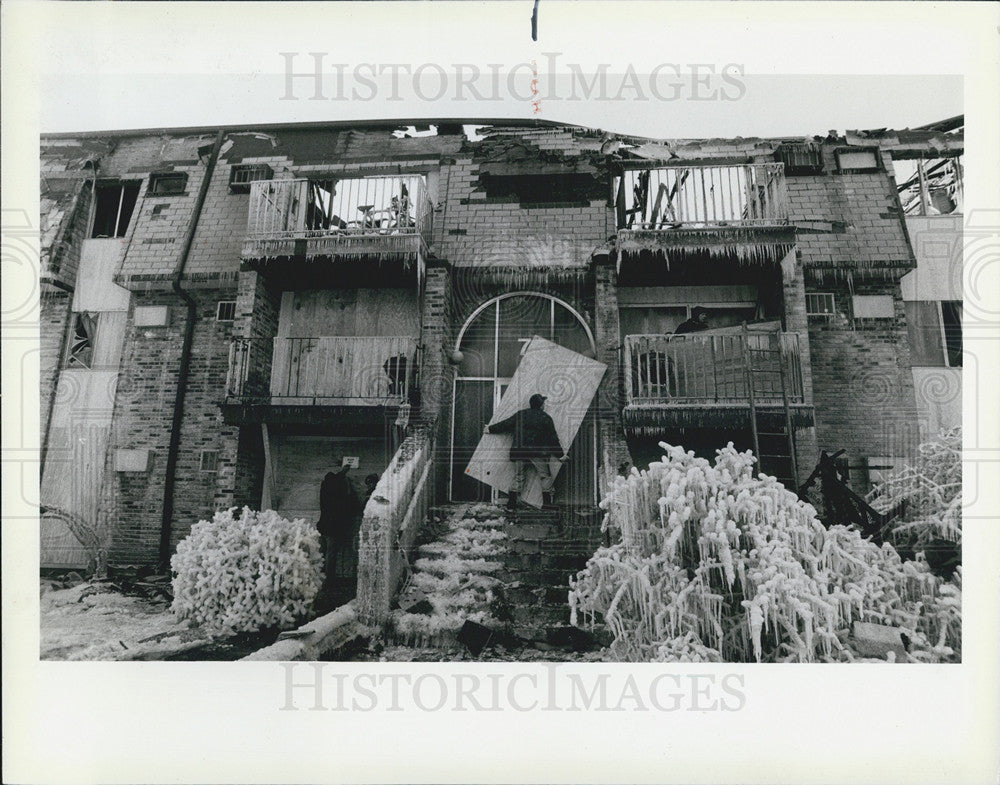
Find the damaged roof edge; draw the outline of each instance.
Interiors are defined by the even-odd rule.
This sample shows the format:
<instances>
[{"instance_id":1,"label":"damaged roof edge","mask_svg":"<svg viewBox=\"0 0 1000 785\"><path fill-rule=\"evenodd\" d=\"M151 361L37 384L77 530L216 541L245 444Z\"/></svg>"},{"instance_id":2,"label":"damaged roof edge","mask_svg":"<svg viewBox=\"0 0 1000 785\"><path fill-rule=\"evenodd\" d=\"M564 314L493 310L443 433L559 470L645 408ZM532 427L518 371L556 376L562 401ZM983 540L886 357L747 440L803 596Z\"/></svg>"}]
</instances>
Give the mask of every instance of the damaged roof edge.
<instances>
[{"instance_id":1,"label":"damaged roof edge","mask_svg":"<svg viewBox=\"0 0 1000 785\"><path fill-rule=\"evenodd\" d=\"M42 140L102 138L121 138L160 135L204 135L224 130L229 133L248 132L266 132L292 129L301 130L352 129L385 129L388 133L407 126L448 125L467 125L505 127L576 128L583 130L595 130L585 126L538 118L403 118L368 120L348 120L268 123L264 124L218 124L202 126L107 130L72 132L48 132L39 134Z\"/></svg>"},{"instance_id":2,"label":"damaged roof edge","mask_svg":"<svg viewBox=\"0 0 1000 785\"><path fill-rule=\"evenodd\" d=\"M800 136L709 138L659 138L613 132L603 129L539 118L440 118L319 121L308 122L137 129L124 130L46 133L39 135L42 141L101 139L122 139L160 135L183 136L203 136L223 130L230 134L288 131L359 130L383 130L390 134L409 126L478 126L482 135L489 136L489 129L560 129L580 132L591 136L598 134L625 147L640 147L644 145L663 145L676 151L706 146L748 148L792 142L834 142L871 145L900 152L955 151L964 148L964 134L960 130L964 124L964 114L919 128L859 130Z\"/></svg>"}]
</instances>

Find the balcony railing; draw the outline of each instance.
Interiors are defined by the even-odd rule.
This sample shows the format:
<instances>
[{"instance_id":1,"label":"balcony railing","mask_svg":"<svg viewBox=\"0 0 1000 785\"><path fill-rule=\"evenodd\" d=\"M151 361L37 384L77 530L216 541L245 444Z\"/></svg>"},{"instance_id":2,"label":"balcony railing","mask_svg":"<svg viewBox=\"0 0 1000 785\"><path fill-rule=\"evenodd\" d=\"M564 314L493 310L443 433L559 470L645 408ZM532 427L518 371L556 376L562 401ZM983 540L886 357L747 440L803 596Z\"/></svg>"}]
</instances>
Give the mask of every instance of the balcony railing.
<instances>
[{"instance_id":1,"label":"balcony railing","mask_svg":"<svg viewBox=\"0 0 1000 785\"><path fill-rule=\"evenodd\" d=\"M748 358L754 369L754 399L757 404L773 405L782 403L781 374L777 359L771 354L759 354L764 350L780 349L789 403L804 403L798 336L794 333L763 332L746 334L692 335L630 335L625 337L624 351L626 399L628 405L746 405L749 400L747 365Z\"/></svg>"},{"instance_id":2,"label":"balcony railing","mask_svg":"<svg viewBox=\"0 0 1000 785\"><path fill-rule=\"evenodd\" d=\"M414 261L425 251L431 235L432 208L422 175L388 177L300 179L254 181L251 185L247 233L243 250L243 258L262 258L303 255L307 257L328 256L350 258L380 257L385 258L399 257L406 261Z\"/></svg>"},{"instance_id":3,"label":"balcony railing","mask_svg":"<svg viewBox=\"0 0 1000 785\"><path fill-rule=\"evenodd\" d=\"M270 384L265 386L261 360L253 361L255 343L247 339L237 339L231 344L227 396L254 399L269 398L270 404L285 405L389 405L408 401L415 384L417 368L417 341L409 336L375 337L323 336L296 338L274 338L270 368Z\"/></svg>"},{"instance_id":4,"label":"balcony railing","mask_svg":"<svg viewBox=\"0 0 1000 785\"><path fill-rule=\"evenodd\" d=\"M667 231L679 229L730 227L779 226L787 223L788 215L783 163L759 164L687 166L680 165L646 169L626 170L619 178L616 197L617 225L620 231Z\"/></svg>"}]
</instances>

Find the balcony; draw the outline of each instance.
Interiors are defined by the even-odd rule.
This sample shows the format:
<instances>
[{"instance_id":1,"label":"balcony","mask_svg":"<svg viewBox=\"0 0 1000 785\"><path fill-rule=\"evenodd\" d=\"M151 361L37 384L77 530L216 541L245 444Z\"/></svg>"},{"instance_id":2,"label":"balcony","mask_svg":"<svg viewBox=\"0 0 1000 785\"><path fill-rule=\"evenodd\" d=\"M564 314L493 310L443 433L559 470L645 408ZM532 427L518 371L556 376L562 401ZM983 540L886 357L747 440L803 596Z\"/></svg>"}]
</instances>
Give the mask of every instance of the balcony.
<instances>
[{"instance_id":1,"label":"balcony","mask_svg":"<svg viewBox=\"0 0 1000 785\"><path fill-rule=\"evenodd\" d=\"M805 398L798 334L781 332L750 332L745 334L683 335L627 335L624 341L624 374L626 405L623 413L626 429L633 433L646 434L667 427L690 427L749 426L750 394L748 367L753 367L753 394L755 406L761 409L782 409L786 396L796 425L812 424L812 411ZM770 351L781 350L781 367ZM785 386L782 390L782 370Z\"/></svg>"},{"instance_id":2,"label":"balcony","mask_svg":"<svg viewBox=\"0 0 1000 785\"><path fill-rule=\"evenodd\" d=\"M670 258L696 254L734 258L742 263L780 260L794 244L794 234L788 222L788 208L783 163L764 164L680 165L625 170L617 179L616 206L619 265L645 252Z\"/></svg>"},{"instance_id":3,"label":"balcony","mask_svg":"<svg viewBox=\"0 0 1000 785\"><path fill-rule=\"evenodd\" d=\"M255 181L251 184L247 233L242 248L243 263L249 267L272 272L273 263L286 266L291 261L314 261L395 263L407 271L415 268L420 276L431 233L432 208L423 176L414 175L347 179L300 179Z\"/></svg>"},{"instance_id":4,"label":"balcony","mask_svg":"<svg viewBox=\"0 0 1000 785\"><path fill-rule=\"evenodd\" d=\"M320 336L296 338L275 338L268 354L259 340L236 339L230 344L229 368L224 409L252 407L273 414L283 409L285 414L294 414L293 409L324 409L342 412L351 410L357 418L364 409L397 408L416 400L416 383L418 366L417 343L415 337ZM270 382L265 383L270 364Z\"/></svg>"}]
</instances>

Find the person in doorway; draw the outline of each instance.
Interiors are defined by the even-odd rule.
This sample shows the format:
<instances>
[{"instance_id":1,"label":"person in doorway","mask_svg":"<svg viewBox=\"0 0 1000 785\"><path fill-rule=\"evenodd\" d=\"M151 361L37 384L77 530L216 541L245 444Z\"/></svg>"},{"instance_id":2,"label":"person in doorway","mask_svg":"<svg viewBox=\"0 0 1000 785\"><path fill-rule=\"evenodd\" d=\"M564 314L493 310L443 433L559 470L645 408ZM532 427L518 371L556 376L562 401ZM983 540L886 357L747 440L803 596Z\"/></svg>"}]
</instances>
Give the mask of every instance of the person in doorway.
<instances>
[{"instance_id":1,"label":"person in doorway","mask_svg":"<svg viewBox=\"0 0 1000 785\"><path fill-rule=\"evenodd\" d=\"M335 471L327 473L320 486L320 516L317 527L323 539L325 585L329 586L335 575L338 556L342 551L350 547L354 537L356 520L362 509L348 474L349 466L342 465Z\"/></svg>"},{"instance_id":2,"label":"person in doorway","mask_svg":"<svg viewBox=\"0 0 1000 785\"><path fill-rule=\"evenodd\" d=\"M508 457L516 466L515 479L509 490L507 508L511 511L515 510L518 496L524 488L529 470L536 472L541 480L544 504L552 504L554 479L549 464L549 459L554 457L563 462L568 460L559 441L552 418L543 409L546 397L536 393L529 398L529 408L520 410L510 417L497 423L485 425L484 434L510 433L514 436Z\"/></svg>"},{"instance_id":3,"label":"person in doorway","mask_svg":"<svg viewBox=\"0 0 1000 785\"><path fill-rule=\"evenodd\" d=\"M370 473L364 479L365 487L364 504L366 504L373 494L380 478L378 474Z\"/></svg>"},{"instance_id":4,"label":"person in doorway","mask_svg":"<svg viewBox=\"0 0 1000 785\"><path fill-rule=\"evenodd\" d=\"M692 309L691 318L683 322L675 329L674 334L677 335L698 332L709 329L708 318L708 311L704 308L697 306Z\"/></svg>"}]
</instances>

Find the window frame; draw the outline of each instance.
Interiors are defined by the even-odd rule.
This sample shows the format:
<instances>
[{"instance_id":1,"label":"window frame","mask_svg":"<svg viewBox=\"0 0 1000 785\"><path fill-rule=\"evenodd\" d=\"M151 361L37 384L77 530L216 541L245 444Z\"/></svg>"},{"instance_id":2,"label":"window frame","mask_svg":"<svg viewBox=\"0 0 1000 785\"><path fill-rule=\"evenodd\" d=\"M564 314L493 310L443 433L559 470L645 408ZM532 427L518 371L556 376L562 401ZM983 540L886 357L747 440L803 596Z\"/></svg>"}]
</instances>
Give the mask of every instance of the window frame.
<instances>
[{"instance_id":1,"label":"window frame","mask_svg":"<svg viewBox=\"0 0 1000 785\"><path fill-rule=\"evenodd\" d=\"M836 294L833 292L805 292L806 304L806 312L807 318L820 318L829 320L835 318L837 314L837 307ZM818 297L829 298L830 311L816 311L810 310L810 298L815 298Z\"/></svg>"},{"instance_id":2,"label":"window frame","mask_svg":"<svg viewBox=\"0 0 1000 785\"><path fill-rule=\"evenodd\" d=\"M163 197L182 196L187 194L188 173L172 171L170 172L160 172L150 174L147 190L147 196ZM180 184L179 190L172 190L162 191L158 189L163 185L176 182Z\"/></svg>"},{"instance_id":3,"label":"window frame","mask_svg":"<svg viewBox=\"0 0 1000 785\"><path fill-rule=\"evenodd\" d=\"M94 183L89 230L87 234L87 239L118 239L126 237L132 220L136 213L142 184L140 180L99 180ZM108 191L118 189L118 202L113 235L101 234L96 234L99 214L98 207L98 191ZM125 197L128 188L135 188L134 198L124 227L121 226L123 208L126 202Z\"/></svg>"},{"instance_id":4,"label":"window frame","mask_svg":"<svg viewBox=\"0 0 1000 785\"><path fill-rule=\"evenodd\" d=\"M264 180L274 180L274 170L270 165L262 163L254 163L252 164L235 164L230 167L229 190L230 194L249 194L252 182ZM238 176L244 173L248 174L245 179Z\"/></svg>"},{"instance_id":5,"label":"window frame","mask_svg":"<svg viewBox=\"0 0 1000 785\"><path fill-rule=\"evenodd\" d=\"M199 468L198 470L200 474L218 474L219 450L215 449L202 449L199 455Z\"/></svg>"},{"instance_id":6,"label":"window frame","mask_svg":"<svg viewBox=\"0 0 1000 785\"><path fill-rule=\"evenodd\" d=\"M885 171L878 147L862 147L847 147L837 148L834 153L838 174L863 174L883 172ZM846 167L841 164L841 155L851 153L870 153L874 159L874 165L870 167Z\"/></svg>"},{"instance_id":7,"label":"window frame","mask_svg":"<svg viewBox=\"0 0 1000 785\"><path fill-rule=\"evenodd\" d=\"M216 321L220 323L230 324L234 322L236 318L236 306L237 302L234 298L233 300L221 300L217 302ZM231 304L232 316L229 318L223 318L223 306L227 306L227 311L229 304Z\"/></svg>"}]
</instances>

